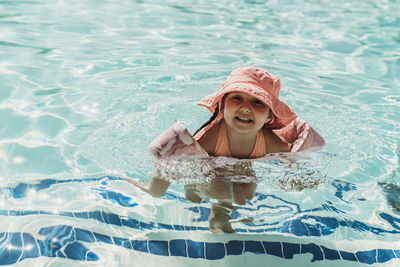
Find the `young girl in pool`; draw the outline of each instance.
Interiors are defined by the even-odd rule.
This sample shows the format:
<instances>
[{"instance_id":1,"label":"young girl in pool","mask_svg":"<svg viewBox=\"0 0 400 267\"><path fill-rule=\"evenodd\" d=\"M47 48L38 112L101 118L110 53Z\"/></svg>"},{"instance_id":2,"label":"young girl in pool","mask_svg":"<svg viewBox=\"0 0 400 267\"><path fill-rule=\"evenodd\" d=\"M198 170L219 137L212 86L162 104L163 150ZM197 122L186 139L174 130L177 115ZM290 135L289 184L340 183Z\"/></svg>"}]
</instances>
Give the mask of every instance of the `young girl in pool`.
<instances>
[{"instance_id":1,"label":"young girl in pool","mask_svg":"<svg viewBox=\"0 0 400 267\"><path fill-rule=\"evenodd\" d=\"M285 104L279 100L280 82L279 78L263 69L254 67L243 67L233 71L222 85L220 91L207 96L198 103L210 110L213 114L211 118L195 132L194 137L195 141L182 124L175 124L150 144L150 149L159 159L168 159L181 154L189 156L204 155L232 157L242 159L250 159L263 157L267 154L302 150L317 146L322 146L324 142L323 138L306 122L298 120L296 113ZM188 200L199 203L203 197L196 195L199 191L204 191L206 196L216 199L218 203L212 203L209 221L210 230L214 232L234 232L230 222L230 213L233 207L232 203L243 205L254 196L256 183L235 183L217 180L208 184L200 184L200 190L198 185L185 185L185 195ZM128 178L128 181L154 197L160 197L165 194L170 183L159 175L155 175L149 184L140 184ZM247 177L254 176L250 162L240 162L234 166L235 175ZM226 176L225 170L217 169L213 173L217 178ZM205 186L208 190L202 190Z\"/></svg>"},{"instance_id":2,"label":"young girl in pool","mask_svg":"<svg viewBox=\"0 0 400 267\"><path fill-rule=\"evenodd\" d=\"M195 138L201 146L209 155L233 157L242 159L257 158L262 157L269 153L286 152L290 151L291 145L285 140L273 132L273 129L279 129L284 127L296 119L298 115L285 104L279 100L280 82L279 78L263 69L254 67L243 67L233 71L222 85L220 91L207 96L198 103L210 110L213 114L209 121L202 126L195 134Z\"/></svg>"}]
</instances>

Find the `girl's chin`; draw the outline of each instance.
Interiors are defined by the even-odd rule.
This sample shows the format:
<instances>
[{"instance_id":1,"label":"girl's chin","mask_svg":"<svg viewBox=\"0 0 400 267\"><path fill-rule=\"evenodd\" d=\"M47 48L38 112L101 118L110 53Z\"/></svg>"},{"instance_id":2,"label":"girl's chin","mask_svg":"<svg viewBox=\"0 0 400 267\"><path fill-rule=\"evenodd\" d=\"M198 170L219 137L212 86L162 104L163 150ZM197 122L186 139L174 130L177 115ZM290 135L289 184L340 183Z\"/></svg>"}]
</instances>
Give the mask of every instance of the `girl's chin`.
<instances>
[{"instance_id":1,"label":"girl's chin","mask_svg":"<svg viewBox=\"0 0 400 267\"><path fill-rule=\"evenodd\" d=\"M253 132L258 132L259 129L256 129L255 125L252 123L244 123L235 121L235 122L230 125L229 124L230 128L239 133L243 133L247 134Z\"/></svg>"},{"instance_id":2,"label":"girl's chin","mask_svg":"<svg viewBox=\"0 0 400 267\"><path fill-rule=\"evenodd\" d=\"M246 129L250 129L254 127L254 126L253 122L245 122L237 120L235 120L232 124L232 126L239 128Z\"/></svg>"}]
</instances>

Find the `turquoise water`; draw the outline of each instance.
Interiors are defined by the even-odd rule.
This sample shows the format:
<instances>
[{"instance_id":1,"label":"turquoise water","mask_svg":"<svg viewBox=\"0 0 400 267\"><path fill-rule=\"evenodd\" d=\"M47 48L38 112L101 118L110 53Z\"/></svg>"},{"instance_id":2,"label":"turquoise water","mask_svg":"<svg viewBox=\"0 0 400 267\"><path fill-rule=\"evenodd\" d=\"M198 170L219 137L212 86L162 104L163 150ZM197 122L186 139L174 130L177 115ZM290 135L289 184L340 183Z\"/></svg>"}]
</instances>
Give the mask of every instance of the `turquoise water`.
<instances>
[{"instance_id":1,"label":"turquoise water","mask_svg":"<svg viewBox=\"0 0 400 267\"><path fill-rule=\"evenodd\" d=\"M243 0L223 1L4 1L0 0L0 180L3 196L0 200L1 233L28 233L39 239L52 236L42 228L63 225L123 238L133 239L160 230L154 225L149 228L122 227L97 218L94 212L99 211L125 218L133 218L145 223L160 222L170 225L193 225L208 228L207 220L195 222L187 207L208 209L207 203L198 205L182 200L184 193L181 185L170 186L168 198L154 199L132 186L120 177L149 181L154 161L147 152L147 145L160 133L177 120L184 122L193 132L211 115L203 108L196 106L198 100L219 88L220 84L234 68L251 65L262 67L279 76L282 84L281 99L318 130L328 143L322 151L301 156L297 162L291 163L278 158L255 163L254 168L260 181L255 198L239 208L235 219L236 238L250 229L266 229L273 234L298 237L294 231L284 231L284 224L309 215L308 227L323 228L322 217L345 223L317 237L324 241L365 240L388 242L365 250L383 248L400 249L400 166L400 6L398 1L280 1ZM123 266L145 254L98 242L89 245L81 240L79 244L83 244L98 257L96 264ZM19 264L90 264L79 258L62 259L57 253L29 259L17 251ZM217 238L201 228L188 234L202 240ZM262 205L276 207L262 212L245 209ZM13 243L12 234L7 238L2 235L2 248ZM252 217L253 224L242 224L240 220ZM59 251L67 251L68 242L60 245ZM296 186L296 181L303 181L306 188ZM231 238L221 234L217 239Z\"/></svg>"}]
</instances>

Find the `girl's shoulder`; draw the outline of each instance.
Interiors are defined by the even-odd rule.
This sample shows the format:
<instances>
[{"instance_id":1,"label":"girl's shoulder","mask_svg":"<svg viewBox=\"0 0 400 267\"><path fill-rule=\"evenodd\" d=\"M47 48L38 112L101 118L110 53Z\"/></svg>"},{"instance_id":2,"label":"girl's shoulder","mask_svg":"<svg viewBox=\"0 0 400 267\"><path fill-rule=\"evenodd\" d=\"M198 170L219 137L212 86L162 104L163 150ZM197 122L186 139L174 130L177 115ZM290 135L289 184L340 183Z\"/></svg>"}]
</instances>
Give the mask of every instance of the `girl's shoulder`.
<instances>
[{"instance_id":1,"label":"girl's shoulder","mask_svg":"<svg viewBox=\"0 0 400 267\"><path fill-rule=\"evenodd\" d=\"M219 122L214 125L198 140L197 139L198 142L201 146L208 154L212 155L214 152L215 147L217 142L219 131L220 126L220 122Z\"/></svg>"},{"instance_id":2,"label":"girl's shoulder","mask_svg":"<svg viewBox=\"0 0 400 267\"><path fill-rule=\"evenodd\" d=\"M284 139L274 133L272 129L267 128L263 128L264 137L265 141L267 155L269 153L290 152L290 143L289 143Z\"/></svg>"}]
</instances>

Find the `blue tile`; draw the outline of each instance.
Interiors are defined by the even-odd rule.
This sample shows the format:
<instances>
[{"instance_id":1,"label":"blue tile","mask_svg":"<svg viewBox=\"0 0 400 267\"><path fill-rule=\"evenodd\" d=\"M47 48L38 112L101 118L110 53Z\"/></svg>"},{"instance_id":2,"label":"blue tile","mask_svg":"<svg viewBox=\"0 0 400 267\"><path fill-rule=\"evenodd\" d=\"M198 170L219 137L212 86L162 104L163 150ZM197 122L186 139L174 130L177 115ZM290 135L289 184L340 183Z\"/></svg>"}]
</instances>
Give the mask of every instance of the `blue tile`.
<instances>
[{"instance_id":1,"label":"blue tile","mask_svg":"<svg viewBox=\"0 0 400 267\"><path fill-rule=\"evenodd\" d=\"M30 210L24 210L26 211L21 211L21 216L31 215L35 215L39 213L38 211Z\"/></svg>"},{"instance_id":2,"label":"blue tile","mask_svg":"<svg viewBox=\"0 0 400 267\"><path fill-rule=\"evenodd\" d=\"M74 215L73 216L77 218L89 219L89 213L87 212L76 212L72 214Z\"/></svg>"},{"instance_id":3,"label":"blue tile","mask_svg":"<svg viewBox=\"0 0 400 267\"><path fill-rule=\"evenodd\" d=\"M312 262L317 261L323 260L323 254L320 247L317 245L313 243L308 243L310 244L302 244L301 247L301 254L310 253L313 255Z\"/></svg>"},{"instance_id":4,"label":"blue tile","mask_svg":"<svg viewBox=\"0 0 400 267\"><path fill-rule=\"evenodd\" d=\"M298 254L300 254L300 244L292 243L290 243L282 242L283 248L283 254L285 259L293 259L293 255Z\"/></svg>"},{"instance_id":5,"label":"blue tile","mask_svg":"<svg viewBox=\"0 0 400 267\"><path fill-rule=\"evenodd\" d=\"M8 216L8 210L0 210L0 215L3 215Z\"/></svg>"},{"instance_id":6,"label":"blue tile","mask_svg":"<svg viewBox=\"0 0 400 267\"><path fill-rule=\"evenodd\" d=\"M110 236L104 235L99 233L93 232L94 235L96 239L96 242L103 242L105 243L112 244L112 240Z\"/></svg>"},{"instance_id":7,"label":"blue tile","mask_svg":"<svg viewBox=\"0 0 400 267\"><path fill-rule=\"evenodd\" d=\"M278 230L278 228L276 227L272 227L270 228L266 228L265 227L264 232L277 232Z\"/></svg>"},{"instance_id":8,"label":"blue tile","mask_svg":"<svg viewBox=\"0 0 400 267\"><path fill-rule=\"evenodd\" d=\"M337 229L339 226L339 222L336 218L332 217L327 217L313 216L313 218L317 220L320 224L321 232L322 235L328 235L333 233L334 229Z\"/></svg>"},{"instance_id":9,"label":"blue tile","mask_svg":"<svg viewBox=\"0 0 400 267\"><path fill-rule=\"evenodd\" d=\"M92 232L78 228L73 229L75 230L77 240L83 241L86 242L95 242L95 239L92 233Z\"/></svg>"},{"instance_id":10,"label":"blue tile","mask_svg":"<svg viewBox=\"0 0 400 267\"><path fill-rule=\"evenodd\" d=\"M68 236L72 236L73 232L73 228L71 226L63 225L54 225L52 226L44 227L39 230L39 233L47 237L47 239L55 237L59 238Z\"/></svg>"},{"instance_id":11,"label":"blue tile","mask_svg":"<svg viewBox=\"0 0 400 267\"><path fill-rule=\"evenodd\" d=\"M84 261L86 260L86 254L87 256L87 260L91 261L95 261L99 259L97 255L92 252L89 252L89 251L86 247L81 244L77 242L75 242L67 245L64 250L65 256L70 259Z\"/></svg>"},{"instance_id":12,"label":"blue tile","mask_svg":"<svg viewBox=\"0 0 400 267\"><path fill-rule=\"evenodd\" d=\"M108 199L114 203L116 203L124 207L134 207L138 205L137 203L131 203L132 199L129 197L117 192L105 190L105 192L100 192L100 195L106 199Z\"/></svg>"},{"instance_id":13,"label":"blue tile","mask_svg":"<svg viewBox=\"0 0 400 267\"><path fill-rule=\"evenodd\" d=\"M184 226L185 231L193 231L197 230L197 227L195 226Z\"/></svg>"},{"instance_id":14,"label":"blue tile","mask_svg":"<svg viewBox=\"0 0 400 267\"><path fill-rule=\"evenodd\" d=\"M396 257L400 259L400 250L393 250L394 254L395 252Z\"/></svg>"},{"instance_id":15,"label":"blue tile","mask_svg":"<svg viewBox=\"0 0 400 267\"><path fill-rule=\"evenodd\" d=\"M321 231L322 230L314 225L307 224L307 228L308 232L307 236L320 236L322 235Z\"/></svg>"},{"instance_id":16,"label":"blue tile","mask_svg":"<svg viewBox=\"0 0 400 267\"><path fill-rule=\"evenodd\" d=\"M306 226L301 220L302 219L296 219L292 221L290 227L290 232L295 235L298 236L308 236L309 234L309 233Z\"/></svg>"},{"instance_id":17,"label":"blue tile","mask_svg":"<svg viewBox=\"0 0 400 267\"><path fill-rule=\"evenodd\" d=\"M198 242L190 240L187 240L188 250L188 256L191 258L205 258L204 249L204 242Z\"/></svg>"},{"instance_id":18,"label":"blue tile","mask_svg":"<svg viewBox=\"0 0 400 267\"><path fill-rule=\"evenodd\" d=\"M170 200L179 200L184 201L182 200L177 196L174 195L170 193L166 193L164 196L165 199Z\"/></svg>"},{"instance_id":19,"label":"blue tile","mask_svg":"<svg viewBox=\"0 0 400 267\"><path fill-rule=\"evenodd\" d=\"M51 226L42 228L38 231L41 235L45 235L45 238L41 252L41 254L52 257L56 256L59 257L64 257L66 256L62 253L62 249L65 244L75 241L75 232L73 227L64 225L57 225L55 226Z\"/></svg>"},{"instance_id":20,"label":"blue tile","mask_svg":"<svg viewBox=\"0 0 400 267\"><path fill-rule=\"evenodd\" d=\"M381 263L389 261L394 258L396 258L392 250L386 249L378 249L377 252L378 252L378 256L377 258L379 263Z\"/></svg>"},{"instance_id":21,"label":"blue tile","mask_svg":"<svg viewBox=\"0 0 400 267\"><path fill-rule=\"evenodd\" d=\"M152 223L139 222L139 227L142 229L149 229L149 230L154 228Z\"/></svg>"},{"instance_id":22,"label":"blue tile","mask_svg":"<svg viewBox=\"0 0 400 267\"><path fill-rule=\"evenodd\" d=\"M381 213L380 216L391 224L391 226L395 228L396 229L400 230L400 219L394 217L386 213Z\"/></svg>"},{"instance_id":23,"label":"blue tile","mask_svg":"<svg viewBox=\"0 0 400 267\"><path fill-rule=\"evenodd\" d=\"M279 242L263 242L263 244L267 253L267 254L277 256L283 258L282 249L281 243Z\"/></svg>"},{"instance_id":24,"label":"blue tile","mask_svg":"<svg viewBox=\"0 0 400 267\"><path fill-rule=\"evenodd\" d=\"M108 224L114 224L112 225L122 226L121 221L118 215L109 213L102 212L103 218L104 218L104 222Z\"/></svg>"},{"instance_id":25,"label":"blue tile","mask_svg":"<svg viewBox=\"0 0 400 267\"><path fill-rule=\"evenodd\" d=\"M372 226L370 231L373 233L378 235L379 234L385 231L382 229L377 228L373 227Z\"/></svg>"},{"instance_id":26,"label":"blue tile","mask_svg":"<svg viewBox=\"0 0 400 267\"><path fill-rule=\"evenodd\" d=\"M221 259L225 257L225 247L223 243L211 243L207 242L206 245L206 259L211 260Z\"/></svg>"},{"instance_id":27,"label":"blue tile","mask_svg":"<svg viewBox=\"0 0 400 267\"><path fill-rule=\"evenodd\" d=\"M94 219L99 221L101 222L105 222L103 218L102 213L101 211L91 211L93 212L89 212L89 217L90 219Z\"/></svg>"},{"instance_id":28,"label":"blue tile","mask_svg":"<svg viewBox=\"0 0 400 267\"><path fill-rule=\"evenodd\" d=\"M227 255L241 255L243 254L244 242L242 241L232 240L234 241L229 241L226 245Z\"/></svg>"},{"instance_id":29,"label":"blue tile","mask_svg":"<svg viewBox=\"0 0 400 267\"><path fill-rule=\"evenodd\" d=\"M9 216L21 216L21 211L17 210L8 210Z\"/></svg>"},{"instance_id":30,"label":"blue tile","mask_svg":"<svg viewBox=\"0 0 400 267\"><path fill-rule=\"evenodd\" d=\"M358 261L354 253L347 252L343 251L339 251L340 254L343 260L352 261Z\"/></svg>"},{"instance_id":31,"label":"blue tile","mask_svg":"<svg viewBox=\"0 0 400 267\"><path fill-rule=\"evenodd\" d=\"M261 242L259 241L245 241L245 252L251 252L257 254L265 254L265 252Z\"/></svg>"},{"instance_id":32,"label":"blue tile","mask_svg":"<svg viewBox=\"0 0 400 267\"><path fill-rule=\"evenodd\" d=\"M352 222L351 222L349 226L354 229L360 231L370 231L371 229L372 228L368 225L362 222L358 221L354 221Z\"/></svg>"},{"instance_id":33,"label":"blue tile","mask_svg":"<svg viewBox=\"0 0 400 267\"><path fill-rule=\"evenodd\" d=\"M248 232L253 233L259 233L264 232L264 229L248 229Z\"/></svg>"},{"instance_id":34,"label":"blue tile","mask_svg":"<svg viewBox=\"0 0 400 267\"><path fill-rule=\"evenodd\" d=\"M12 192L13 198L18 199L24 197L29 188L27 183L22 183L20 184L12 190Z\"/></svg>"},{"instance_id":35,"label":"blue tile","mask_svg":"<svg viewBox=\"0 0 400 267\"><path fill-rule=\"evenodd\" d=\"M199 222L204 222L208 221L208 219L210 215L210 208L202 207L192 207L187 209L190 210L196 213L198 213L200 214L200 218L194 219L194 221Z\"/></svg>"},{"instance_id":36,"label":"blue tile","mask_svg":"<svg viewBox=\"0 0 400 267\"><path fill-rule=\"evenodd\" d=\"M281 233L291 233L289 229L290 227L291 221L286 221L288 222L283 223L283 225L282 225L278 228L276 229Z\"/></svg>"},{"instance_id":37,"label":"blue tile","mask_svg":"<svg viewBox=\"0 0 400 267\"><path fill-rule=\"evenodd\" d=\"M46 256L46 251L47 251L45 242L43 241L45 240L37 240L39 247L40 255L42 256Z\"/></svg>"},{"instance_id":38,"label":"blue tile","mask_svg":"<svg viewBox=\"0 0 400 267\"><path fill-rule=\"evenodd\" d=\"M240 214L239 213L235 208L230 215L233 220L238 219L236 218L240 217ZM253 218L247 217L248 219L252 219Z\"/></svg>"},{"instance_id":39,"label":"blue tile","mask_svg":"<svg viewBox=\"0 0 400 267\"><path fill-rule=\"evenodd\" d=\"M300 254L300 244L292 243L290 243L282 242L283 248L283 257L286 259L293 259L293 255L298 254Z\"/></svg>"},{"instance_id":40,"label":"blue tile","mask_svg":"<svg viewBox=\"0 0 400 267\"><path fill-rule=\"evenodd\" d=\"M173 227L171 225L162 223L158 223L158 227L162 229L166 229L173 230Z\"/></svg>"},{"instance_id":41,"label":"blue tile","mask_svg":"<svg viewBox=\"0 0 400 267\"><path fill-rule=\"evenodd\" d=\"M70 217L74 217L74 213L72 212L60 212L56 214L60 216Z\"/></svg>"},{"instance_id":42,"label":"blue tile","mask_svg":"<svg viewBox=\"0 0 400 267\"><path fill-rule=\"evenodd\" d=\"M40 253L39 248L35 240L31 235L26 233L22 233L23 244L24 244L22 259L27 258L33 258L40 257Z\"/></svg>"},{"instance_id":43,"label":"blue tile","mask_svg":"<svg viewBox=\"0 0 400 267\"><path fill-rule=\"evenodd\" d=\"M178 256L187 257L187 246L185 240L181 239L177 239L175 240L170 240L169 244L170 248L170 252L171 256Z\"/></svg>"},{"instance_id":44,"label":"blue tile","mask_svg":"<svg viewBox=\"0 0 400 267\"><path fill-rule=\"evenodd\" d=\"M150 252L148 252L147 241L143 240L131 240L131 243L133 250L149 253Z\"/></svg>"},{"instance_id":45,"label":"blue tile","mask_svg":"<svg viewBox=\"0 0 400 267\"><path fill-rule=\"evenodd\" d=\"M16 263L20 257L22 253L22 249L21 251L22 246L21 233L6 233L4 239L1 240L0 245L0 263L3 265ZM9 245L13 247L13 249L8 249Z\"/></svg>"},{"instance_id":46,"label":"blue tile","mask_svg":"<svg viewBox=\"0 0 400 267\"><path fill-rule=\"evenodd\" d=\"M323 246L320 247L324 250L323 251L325 256L325 259L330 260L336 260L341 259L338 251L337 250L333 250L325 247Z\"/></svg>"},{"instance_id":47,"label":"blue tile","mask_svg":"<svg viewBox=\"0 0 400 267\"><path fill-rule=\"evenodd\" d=\"M167 256L169 256L168 247L168 241L160 241L152 240L147 242L149 242L149 252L152 254Z\"/></svg>"},{"instance_id":48,"label":"blue tile","mask_svg":"<svg viewBox=\"0 0 400 267\"><path fill-rule=\"evenodd\" d=\"M113 237L113 242L114 240L115 245L126 248L131 249L132 249L130 240L125 238Z\"/></svg>"},{"instance_id":49,"label":"blue tile","mask_svg":"<svg viewBox=\"0 0 400 267\"><path fill-rule=\"evenodd\" d=\"M53 257L57 256L66 258L65 257L65 255L63 255L60 251L60 250L62 247L61 243L57 241L52 241L51 237L50 239L45 238L47 239L45 240L38 240L40 251L41 256Z\"/></svg>"},{"instance_id":50,"label":"blue tile","mask_svg":"<svg viewBox=\"0 0 400 267\"><path fill-rule=\"evenodd\" d=\"M185 228L181 225L173 225L173 228L178 231L183 231L184 229Z\"/></svg>"},{"instance_id":51,"label":"blue tile","mask_svg":"<svg viewBox=\"0 0 400 267\"><path fill-rule=\"evenodd\" d=\"M376 259L376 250L371 250L369 251L360 251L356 253L356 256L360 262L370 264L376 263L375 257Z\"/></svg>"},{"instance_id":52,"label":"blue tile","mask_svg":"<svg viewBox=\"0 0 400 267\"><path fill-rule=\"evenodd\" d=\"M127 227L135 229L139 229L139 222L137 220L130 218L126 220L124 219L122 220L122 224Z\"/></svg>"}]
</instances>

